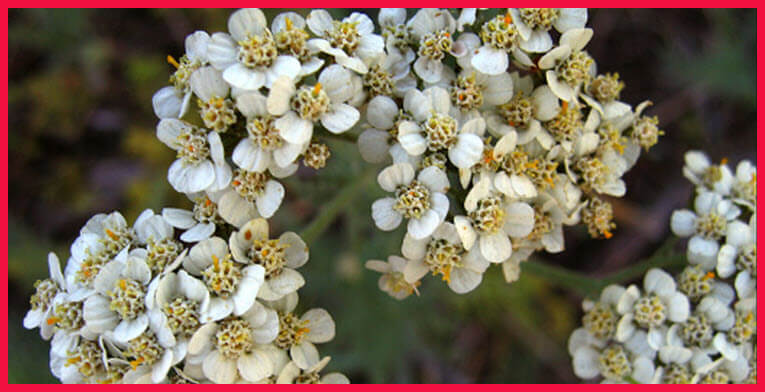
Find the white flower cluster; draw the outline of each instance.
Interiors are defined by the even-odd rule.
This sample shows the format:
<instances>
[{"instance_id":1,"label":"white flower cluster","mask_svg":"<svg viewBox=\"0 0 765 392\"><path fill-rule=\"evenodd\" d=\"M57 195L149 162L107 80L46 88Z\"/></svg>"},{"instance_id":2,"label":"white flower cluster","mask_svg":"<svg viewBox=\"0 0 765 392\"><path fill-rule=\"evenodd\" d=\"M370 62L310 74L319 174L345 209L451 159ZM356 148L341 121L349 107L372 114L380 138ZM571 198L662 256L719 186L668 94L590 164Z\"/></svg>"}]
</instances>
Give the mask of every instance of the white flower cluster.
<instances>
[{"instance_id":1,"label":"white flower cluster","mask_svg":"<svg viewBox=\"0 0 765 392\"><path fill-rule=\"evenodd\" d=\"M691 237L687 250L688 266L674 278L662 270L652 268L645 276L642 290L633 284L626 288L613 284L604 289L598 301L584 300L583 326L572 333L569 343L575 374L584 380L599 377L605 382L660 383L672 384L689 383L756 383L756 168L748 161L739 162L735 177L725 163L714 166L703 152L687 152L684 173L696 186L695 211L679 210L674 212L671 219L671 230L680 237Z\"/></svg>"},{"instance_id":2,"label":"white flower cluster","mask_svg":"<svg viewBox=\"0 0 765 392\"><path fill-rule=\"evenodd\" d=\"M71 247L71 256L63 272L55 254L49 253L50 277L35 284L36 292L31 299L31 309L23 320L26 328L39 328L43 339L51 339L50 364L53 374L65 383L348 383L347 378L339 373L319 374L329 361L329 357L321 358L315 344L331 341L335 334L335 325L328 311L317 308L297 315L298 289L305 283L297 269L308 261L308 248L296 233L287 232L276 238L270 238L268 224L262 217L252 220L230 234L228 240L215 236L203 239L190 246L179 242L171 222L147 209L131 228L119 212L96 215L88 221Z\"/></svg>"},{"instance_id":3,"label":"white flower cluster","mask_svg":"<svg viewBox=\"0 0 765 392\"><path fill-rule=\"evenodd\" d=\"M409 18L405 9L381 9L378 20L384 43L375 62L362 59L367 65L363 80L365 99L361 109L367 129L358 137L359 153L367 161L392 163L378 174L378 184L391 195L372 204L372 216L377 227L385 231L395 230L405 219L407 230L401 249L402 257L392 256L388 263L372 259L366 266L381 273L380 288L400 299L416 291L424 274L440 275L454 292L465 293L477 288L490 264L501 264L508 283L518 279L521 263L536 251L559 252L564 250L563 227L584 223L593 238L610 238L614 229L612 205L601 196L622 197L626 191L622 175L634 165L642 149L650 149L661 135L656 118L642 115L649 101L634 108L618 99L624 86L617 74L600 74L592 57L584 50L594 32L586 27L587 9L547 9L465 10L420 9ZM350 61L337 48L336 62Z\"/></svg>"}]
</instances>

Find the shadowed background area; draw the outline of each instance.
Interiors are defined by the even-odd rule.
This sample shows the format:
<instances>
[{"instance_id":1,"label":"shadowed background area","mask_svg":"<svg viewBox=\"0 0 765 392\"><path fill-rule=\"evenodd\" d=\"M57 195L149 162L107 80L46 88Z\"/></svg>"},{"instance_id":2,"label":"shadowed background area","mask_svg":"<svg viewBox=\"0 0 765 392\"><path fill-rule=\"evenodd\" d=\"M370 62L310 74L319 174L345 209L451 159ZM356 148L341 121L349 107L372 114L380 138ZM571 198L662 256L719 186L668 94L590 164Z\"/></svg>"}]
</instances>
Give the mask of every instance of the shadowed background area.
<instances>
[{"instance_id":1,"label":"shadowed background area","mask_svg":"<svg viewBox=\"0 0 765 392\"><path fill-rule=\"evenodd\" d=\"M9 356L9 383L56 382L48 370L48 342L21 326L35 280L47 277L46 252L55 251L64 262L80 228L92 214L120 210L131 223L145 207L160 211L163 206L190 207L190 202L167 185L166 172L175 154L156 139L151 95L166 83L172 69L164 57L182 55L184 37L195 30L224 31L230 10L9 10ZM434 278L425 280L420 295L398 302L377 289L377 275L363 268L364 260L397 254L404 228L389 234L376 230L370 216L370 204L383 193L372 180L359 196L345 206L330 228L311 247L311 260L302 270L308 284L301 290L301 308L324 307L336 318L337 335L333 342L318 347L322 354L334 357L329 369L343 371L353 382L524 383L576 382L565 345L569 334L581 322L580 291L551 283L543 274L524 272L519 283L505 284L499 267L489 268L479 289L459 297ZM626 176L627 197L613 201L618 228L611 240L591 240L582 226L566 230L566 252L541 260L597 278L616 272L652 254L668 236L670 211L688 203L692 187L681 175L684 151L704 148L713 160L756 159L756 13L750 10L591 10L588 25L596 32L587 49L596 60L599 72L618 72L625 83L622 100L635 105L646 98L654 102L647 114L658 115L665 135ZM305 168L285 182L286 198L272 225L272 234L305 227L340 188L356 180L370 165L363 162L353 144L334 140L329 165L318 172ZM334 15L347 15L351 10L333 10ZM282 10L268 10L269 17Z\"/></svg>"}]
</instances>

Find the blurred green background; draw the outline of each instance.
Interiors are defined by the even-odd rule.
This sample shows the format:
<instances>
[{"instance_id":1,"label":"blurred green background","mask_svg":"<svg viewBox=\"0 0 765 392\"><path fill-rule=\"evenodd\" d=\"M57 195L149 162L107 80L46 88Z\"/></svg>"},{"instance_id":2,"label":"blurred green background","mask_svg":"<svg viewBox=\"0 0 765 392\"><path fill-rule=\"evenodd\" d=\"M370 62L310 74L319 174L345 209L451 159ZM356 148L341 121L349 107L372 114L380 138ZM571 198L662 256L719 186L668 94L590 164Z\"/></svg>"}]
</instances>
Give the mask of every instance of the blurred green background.
<instances>
[{"instance_id":1,"label":"blurred green background","mask_svg":"<svg viewBox=\"0 0 765 392\"><path fill-rule=\"evenodd\" d=\"M182 55L184 37L195 30L224 31L230 10L14 10L9 10L9 356L9 383L56 382L47 370L49 345L35 332L20 327L35 280L47 276L46 253L53 249L64 262L79 229L92 214L119 209L130 222L146 207L158 211L164 206L191 206L170 188L164 176L175 155L155 138L152 92L165 85L171 70L164 57ZM319 306L328 309L338 323L336 340L319 347L322 354L334 357L329 369L345 372L353 382L519 383L524 382L576 382L565 347L569 333L581 322L580 294L549 283L543 274L526 272L516 284L505 285L499 267L489 269L480 288L465 296L454 295L438 279L427 279L421 287L422 295L399 302L377 290L377 274L363 269L364 260L397 254L403 230L388 234L375 230L368 211L373 200L383 194L371 180L311 248L312 259L302 270L309 283L300 291L302 309ZM755 10L591 10L588 24L596 33L588 48L602 72L619 72L626 86L621 99L635 105L646 98L656 103L647 114L658 115L666 135L626 176L628 196L615 202L618 230L610 241L591 240L582 228L567 229L565 253L545 256L543 261L601 278L652 254L667 236L670 210L688 203L692 188L681 176L683 152L694 147L706 150L716 161L726 156L731 162L756 158ZM370 165L362 162L353 144L335 141L328 167L317 173L305 168L286 182L286 198L272 225L272 233L304 228L340 187L356 180ZM347 15L351 10L335 10L335 15Z\"/></svg>"}]
</instances>

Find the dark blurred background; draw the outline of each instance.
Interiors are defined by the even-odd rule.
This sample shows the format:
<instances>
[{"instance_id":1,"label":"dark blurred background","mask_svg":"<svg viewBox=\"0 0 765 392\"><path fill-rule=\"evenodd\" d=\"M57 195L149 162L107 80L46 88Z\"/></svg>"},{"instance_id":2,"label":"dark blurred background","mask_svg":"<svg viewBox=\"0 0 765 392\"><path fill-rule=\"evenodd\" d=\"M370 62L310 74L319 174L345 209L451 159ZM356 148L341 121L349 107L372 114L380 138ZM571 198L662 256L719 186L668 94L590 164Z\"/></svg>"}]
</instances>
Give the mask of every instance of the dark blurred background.
<instances>
[{"instance_id":1,"label":"dark blurred background","mask_svg":"<svg viewBox=\"0 0 765 392\"><path fill-rule=\"evenodd\" d=\"M164 206L191 206L170 188L164 176L175 154L156 139L151 95L166 83L172 68L165 62L166 55L182 56L184 37L195 30L224 31L230 10L13 10L9 10L9 356L9 382L56 382L47 369L49 344L20 325L36 280L47 276L46 253L53 249L64 262L80 228L92 214L119 209L131 223L144 208L159 210ZM336 340L319 347L322 354L334 357L329 369L345 372L353 382L477 382L481 383L576 382L565 346L569 333L581 322L580 295L546 282L545 277L526 272L515 285L505 284L499 267L489 269L480 288L465 296L454 295L438 279L426 279L420 296L398 302L377 290L377 274L363 269L364 260L397 254L403 230L388 234L375 230L369 214L370 204L382 194L373 180L311 248L311 260L302 270L309 283L300 291L302 309L319 306L328 309L338 323ZM588 48L602 72L618 72L626 85L621 99L634 105L648 98L656 104L647 113L659 116L665 135L625 177L629 189L625 198L614 202L618 229L610 241L591 240L582 228L566 230L566 252L542 260L600 278L651 255L667 236L670 211L688 203L692 188L680 175L685 150L704 149L715 160L756 159L756 142L756 13L752 10L591 10L588 25L596 31ZM272 233L303 228L341 185L354 181L368 165L361 160L353 145L340 141L332 145L333 154L328 166L317 174L307 169L286 182L286 199L272 224ZM348 10L336 10L335 15L348 15Z\"/></svg>"}]
</instances>

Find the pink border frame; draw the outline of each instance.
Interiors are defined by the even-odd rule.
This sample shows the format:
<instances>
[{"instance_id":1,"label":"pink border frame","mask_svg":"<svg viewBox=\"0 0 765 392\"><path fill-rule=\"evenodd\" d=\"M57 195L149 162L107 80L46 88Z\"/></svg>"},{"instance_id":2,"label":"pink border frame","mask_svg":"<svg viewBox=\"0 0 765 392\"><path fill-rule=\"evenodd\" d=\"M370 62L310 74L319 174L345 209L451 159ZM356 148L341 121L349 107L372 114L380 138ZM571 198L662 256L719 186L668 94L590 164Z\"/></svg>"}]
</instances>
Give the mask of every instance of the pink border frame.
<instances>
[{"instance_id":1,"label":"pink border frame","mask_svg":"<svg viewBox=\"0 0 765 392\"><path fill-rule=\"evenodd\" d=\"M2 334L3 365L1 371L3 381L7 384L9 355L8 348L8 273L7 265L8 245L8 67L8 8L40 8L115 7L121 5L128 7L176 7L203 8L211 3L199 0L166 0L161 2L141 0L126 1L107 4L90 0L64 1L9 1L2 15L3 20L2 39L0 43L6 59L2 62L2 73L6 75L2 82L3 96L2 114L3 122L2 153L3 177L2 208L0 208L0 228L2 235L0 254L5 255L5 267L2 271L1 287L0 294L2 311L6 316L0 330ZM601 1L576 2L580 5L596 8L611 8L628 6L665 8L676 7L682 8L726 6L732 8L757 8L758 2L752 1L729 1L724 3L708 1L649 1L625 3ZM758 17L757 28L757 90L758 96L765 91L765 80L761 77L763 65L763 30L765 22ZM765 107L762 101L758 101L757 114L757 166L765 167L765 156L759 155L759 148L763 147L764 139L759 137L762 124L761 112ZM461 386L441 385L403 385L396 388L429 389L437 390L465 388ZM349 1L322 1L323 8L352 8L360 4ZM672 388L716 388L712 386L658 386L620 385L619 388L659 388L665 390ZM326 390L337 388L350 389L369 388L383 390L385 384L378 386L362 385L338 386L314 386ZM217 2L213 5L219 6L223 5L233 8L245 6L258 6L257 2L230 1ZM459 5L464 2L446 1L417 1L418 5L446 7L450 4ZM299 1L289 1L283 4L291 7L317 8L317 2ZM507 387L500 385L474 385L469 388L477 388L484 391L500 391ZM557 6L571 6L573 2L551 1L536 1L534 5ZM567 388L578 390L588 390L592 388L608 388L608 386L600 386L568 384ZM386 7L405 6L413 5L411 1L388 1L384 3ZM505 2L493 1L480 1L480 5L508 6ZM57 387L74 391L80 388L93 388L93 386L80 386L62 385ZM10 384L10 390L25 390L30 387L22 385ZM758 205L764 187L760 181L758 185ZM172 386L144 386L142 387L157 390ZM532 387L554 390L555 386L544 385ZM738 385L733 388L752 389L756 386ZM253 386L242 385L233 387L240 391ZM762 302L765 295L758 294L758 304ZM761 273L758 278L758 287L764 278ZM757 240L765 238L765 234L758 234ZM272 386L272 388L290 388L290 386ZM762 358L763 350L758 350L758 357ZM760 316L758 312L758 326L762 325ZM41 369L47 371L47 367L41 363ZM132 388L128 386L113 386L117 388ZM762 347L760 340L758 337L758 347ZM194 386L191 388L204 388L204 386ZM521 388L533 388L526 385ZM364 6L372 6L364 2Z\"/></svg>"}]
</instances>

